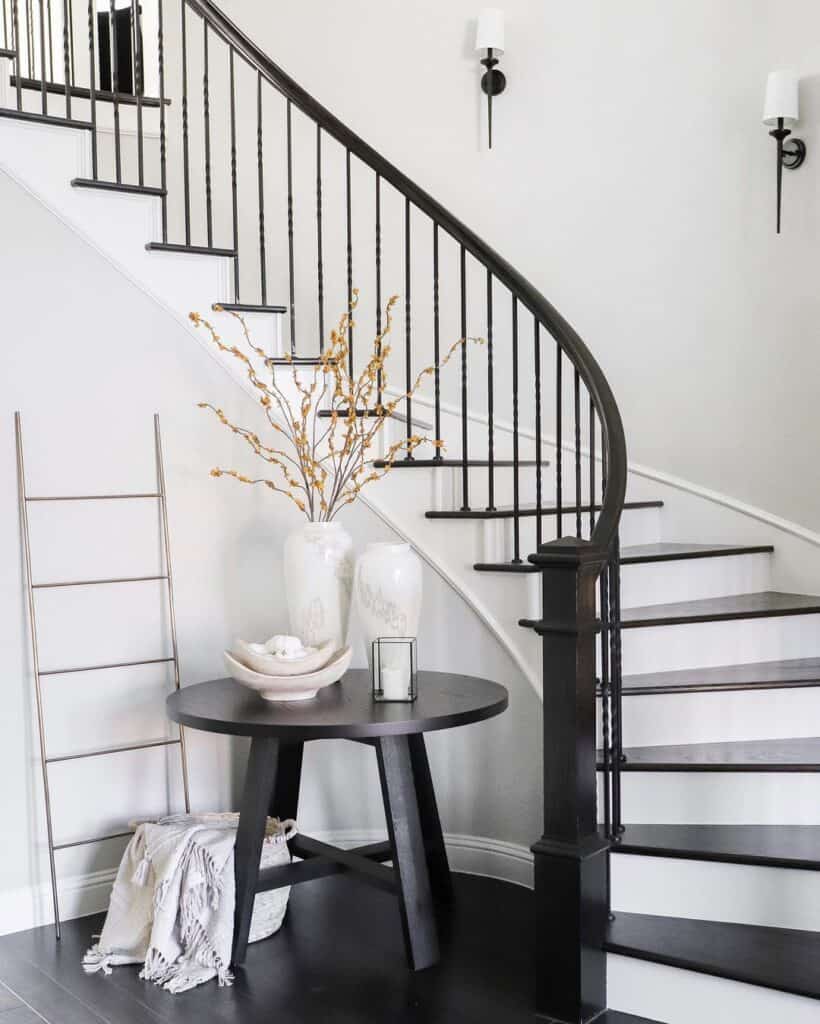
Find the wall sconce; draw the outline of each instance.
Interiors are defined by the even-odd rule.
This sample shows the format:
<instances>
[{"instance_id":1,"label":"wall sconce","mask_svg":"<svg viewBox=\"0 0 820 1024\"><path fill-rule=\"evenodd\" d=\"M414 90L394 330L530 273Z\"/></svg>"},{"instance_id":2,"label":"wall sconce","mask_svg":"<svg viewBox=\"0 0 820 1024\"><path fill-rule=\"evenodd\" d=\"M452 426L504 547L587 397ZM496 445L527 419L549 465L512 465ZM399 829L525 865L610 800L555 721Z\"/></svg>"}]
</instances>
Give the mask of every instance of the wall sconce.
<instances>
[{"instance_id":1,"label":"wall sconce","mask_svg":"<svg viewBox=\"0 0 820 1024\"><path fill-rule=\"evenodd\" d=\"M506 86L506 78L502 71L495 69L498 62L497 56L504 53L504 13L495 7L482 10L478 18L475 46L476 51L481 52L486 51L486 55L479 62L487 69L481 79L481 87L488 99L488 134L489 148L492 149L492 98L503 92Z\"/></svg>"},{"instance_id":2,"label":"wall sconce","mask_svg":"<svg viewBox=\"0 0 820 1024\"><path fill-rule=\"evenodd\" d=\"M768 76L763 119L763 123L768 126L773 126L769 134L777 140L777 234L781 229L782 168L796 169L803 164L806 154L806 145L800 138L791 138L787 145L783 143L791 134L791 128L799 119L799 78L794 72L786 70L772 71Z\"/></svg>"}]
</instances>

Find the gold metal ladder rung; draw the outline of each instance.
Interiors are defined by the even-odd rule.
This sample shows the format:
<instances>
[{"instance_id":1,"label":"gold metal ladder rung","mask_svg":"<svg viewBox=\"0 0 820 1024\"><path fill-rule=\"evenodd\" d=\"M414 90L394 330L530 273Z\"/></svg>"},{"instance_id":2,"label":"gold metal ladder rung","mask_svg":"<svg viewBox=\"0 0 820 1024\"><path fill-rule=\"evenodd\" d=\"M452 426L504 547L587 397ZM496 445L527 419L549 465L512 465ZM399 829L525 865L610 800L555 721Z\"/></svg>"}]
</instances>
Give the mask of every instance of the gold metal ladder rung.
<instances>
[{"instance_id":1,"label":"gold metal ladder rung","mask_svg":"<svg viewBox=\"0 0 820 1024\"><path fill-rule=\"evenodd\" d=\"M95 495L71 495L49 496L26 496L24 500L27 502L49 502L72 501L120 500L133 499L163 498L161 493L148 492L146 493L130 493Z\"/></svg>"},{"instance_id":2,"label":"gold metal ladder rung","mask_svg":"<svg viewBox=\"0 0 820 1024\"><path fill-rule=\"evenodd\" d=\"M77 673L146 665L169 663L176 661L173 656L151 659L145 659L116 663L110 663L70 668L39 671L41 677L48 676Z\"/></svg>"},{"instance_id":3,"label":"gold metal ladder rung","mask_svg":"<svg viewBox=\"0 0 820 1024\"><path fill-rule=\"evenodd\" d=\"M81 580L77 581L65 581L38 583L32 584L32 589L50 589L70 587L115 584L120 584L153 581L168 580L168 574L162 574L160 575L154 575L134 577Z\"/></svg>"},{"instance_id":4,"label":"gold metal ladder rung","mask_svg":"<svg viewBox=\"0 0 820 1024\"><path fill-rule=\"evenodd\" d=\"M50 764L125 752L179 744L182 740L178 737L130 744L121 745L70 754L55 756L49 756L45 758L46 763Z\"/></svg>"},{"instance_id":5,"label":"gold metal ladder rung","mask_svg":"<svg viewBox=\"0 0 820 1024\"><path fill-rule=\"evenodd\" d=\"M53 845L52 849L55 851L86 845L98 842L130 836L134 834L134 828L126 831L111 833Z\"/></svg>"}]
</instances>

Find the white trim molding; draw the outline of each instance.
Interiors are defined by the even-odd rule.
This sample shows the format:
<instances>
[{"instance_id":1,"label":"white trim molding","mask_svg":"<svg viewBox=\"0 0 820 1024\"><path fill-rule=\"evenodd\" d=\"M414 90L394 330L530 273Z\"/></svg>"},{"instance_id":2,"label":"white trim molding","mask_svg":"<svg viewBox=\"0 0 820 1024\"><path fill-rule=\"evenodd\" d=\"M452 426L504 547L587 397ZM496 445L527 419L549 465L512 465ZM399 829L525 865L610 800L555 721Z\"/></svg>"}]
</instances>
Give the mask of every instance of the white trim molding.
<instances>
[{"instance_id":1,"label":"white trim molding","mask_svg":"<svg viewBox=\"0 0 820 1024\"><path fill-rule=\"evenodd\" d=\"M50 881L39 884L11 890L0 891L0 934L6 934L52 924L54 920ZM101 912L107 909L116 870L110 869L58 879L58 896L62 919L67 920Z\"/></svg>"},{"instance_id":2,"label":"white trim molding","mask_svg":"<svg viewBox=\"0 0 820 1024\"><path fill-rule=\"evenodd\" d=\"M445 834L445 843L451 868L454 872L487 877L531 888L533 884L533 856L527 847L493 838L458 834ZM50 884L43 884L0 892L0 934L8 934L53 923L53 916ZM103 912L107 909L116 870L105 870L58 880L58 893L63 921ZM375 831L345 830L316 832L315 838L346 849L386 840L386 834Z\"/></svg>"},{"instance_id":3,"label":"white trim molding","mask_svg":"<svg viewBox=\"0 0 820 1024\"><path fill-rule=\"evenodd\" d=\"M533 856L530 850L522 845L488 837L449 833L445 833L444 838L450 867L453 872L491 878L533 889ZM387 840L387 833L374 830L336 830L315 833L316 839L347 849Z\"/></svg>"}]
</instances>

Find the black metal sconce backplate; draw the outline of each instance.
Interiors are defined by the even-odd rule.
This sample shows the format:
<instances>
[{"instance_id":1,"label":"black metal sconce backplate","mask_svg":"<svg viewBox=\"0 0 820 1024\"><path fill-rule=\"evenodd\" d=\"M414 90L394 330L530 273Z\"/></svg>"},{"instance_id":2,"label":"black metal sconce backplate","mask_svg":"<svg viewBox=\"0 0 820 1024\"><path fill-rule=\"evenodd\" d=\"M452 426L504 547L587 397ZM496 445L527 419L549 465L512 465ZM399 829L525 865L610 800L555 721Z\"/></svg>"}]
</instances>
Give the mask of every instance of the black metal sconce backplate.
<instances>
[{"instance_id":1,"label":"black metal sconce backplate","mask_svg":"<svg viewBox=\"0 0 820 1024\"><path fill-rule=\"evenodd\" d=\"M487 95L491 95L496 96L503 92L506 87L506 77L502 71L491 67L482 76L480 82L482 91ZM485 59L480 62L485 65L489 62Z\"/></svg>"},{"instance_id":2,"label":"black metal sconce backplate","mask_svg":"<svg viewBox=\"0 0 820 1024\"><path fill-rule=\"evenodd\" d=\"M793 138L783 145L781 160L784 167L791 170L799 168L804 162L806 155L806 146L802 139L797 138Z\"/></svg>"}]
</instances>

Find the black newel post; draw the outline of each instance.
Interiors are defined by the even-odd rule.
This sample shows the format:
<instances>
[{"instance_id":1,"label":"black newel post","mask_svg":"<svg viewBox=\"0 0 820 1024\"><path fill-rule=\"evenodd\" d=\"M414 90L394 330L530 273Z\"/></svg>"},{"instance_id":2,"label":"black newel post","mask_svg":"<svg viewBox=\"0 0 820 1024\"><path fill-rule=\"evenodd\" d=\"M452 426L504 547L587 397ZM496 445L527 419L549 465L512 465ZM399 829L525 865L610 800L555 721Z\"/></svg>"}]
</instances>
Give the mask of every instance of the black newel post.
<instances>
[{"instance_id":1,"label":"black newel post","mask_svg":"<svg viewBox=\"0 0 820 1024\"><path fill-rule=\"evenodd\" d=\"M596 807L595 655L596 619L596 581L605 561L605 554L587 541L569 537L543 544L529 560L542 568L543 614L535 628L543 638L544 833L532 848L535 860L536 941L536 1008L539 1018L575 1024L588 1021L606 1007L606 969L603 943L607 920L608 842L598 833Z\"/></svg>"}]
</instances>

